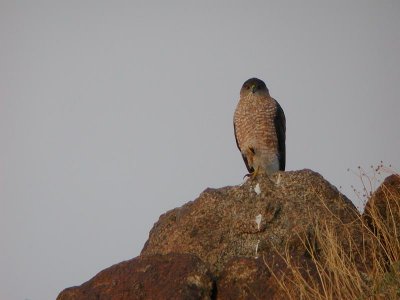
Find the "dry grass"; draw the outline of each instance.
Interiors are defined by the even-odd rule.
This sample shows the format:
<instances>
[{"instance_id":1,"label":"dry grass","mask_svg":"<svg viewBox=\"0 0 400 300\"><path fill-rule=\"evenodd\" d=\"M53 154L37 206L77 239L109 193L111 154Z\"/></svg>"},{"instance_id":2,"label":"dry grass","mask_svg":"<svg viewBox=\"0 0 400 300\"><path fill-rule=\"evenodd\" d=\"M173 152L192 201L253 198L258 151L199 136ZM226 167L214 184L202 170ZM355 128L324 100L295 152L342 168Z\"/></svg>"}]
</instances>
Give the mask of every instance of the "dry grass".
<instances>
[{"instance_id":1,"label":"dry grass","mask_svg":"<svg viewBox=\"0 0 400 300\"><path fill-rule=\"evenodd\" d=\"M353 224L341 224L330 222L326 220L313 224L314 231L313 238L299 237L308 253L309 263L307 267L292 257L289 250L279 256L287 267L283 277L266 264L277 281L280 287L287 295L288 299L400 299L400 194L384 187L381 190L386 202L384 214L381 207L368 206L368 218L361 217Z\"/></svg>"}]
</instances>

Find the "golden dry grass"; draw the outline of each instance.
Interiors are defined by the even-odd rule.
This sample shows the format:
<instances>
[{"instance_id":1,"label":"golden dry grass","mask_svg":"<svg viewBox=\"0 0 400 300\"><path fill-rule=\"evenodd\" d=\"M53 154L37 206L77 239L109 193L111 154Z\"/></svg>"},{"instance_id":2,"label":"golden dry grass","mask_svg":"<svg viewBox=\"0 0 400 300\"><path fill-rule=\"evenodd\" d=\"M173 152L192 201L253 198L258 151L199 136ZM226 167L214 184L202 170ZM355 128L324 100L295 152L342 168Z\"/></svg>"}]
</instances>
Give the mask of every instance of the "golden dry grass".
<instances>
[{"instance_id":1,"label":"golden dry grass","mask_svg":"<svg viewBox=\"0 0 400 300\"><path fill-rule=\"evenodd\" d=\"M335 224L323 221L313 224L314 235L312 240L305 237L299 237L307 250L312 266L312 271L308 270L291 256L289 250L279 255L288 267L283 277L277 273L266 263L281 288L286 294L288 299L400 299L400 193L382 186L380 189L386 213L382 214L382 206L369 205L368 210L368 218L360 216L355 224Z\"/></svg>"}]
</instances>

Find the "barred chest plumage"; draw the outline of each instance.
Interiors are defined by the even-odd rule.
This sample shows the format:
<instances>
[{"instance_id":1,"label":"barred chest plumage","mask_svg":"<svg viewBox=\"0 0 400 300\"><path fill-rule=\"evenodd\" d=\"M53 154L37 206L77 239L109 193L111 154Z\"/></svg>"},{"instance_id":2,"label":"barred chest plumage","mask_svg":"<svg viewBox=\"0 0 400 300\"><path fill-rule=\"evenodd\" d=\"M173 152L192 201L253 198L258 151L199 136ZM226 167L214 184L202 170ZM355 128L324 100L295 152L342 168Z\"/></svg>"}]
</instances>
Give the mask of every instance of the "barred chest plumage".
<instances>
[{"instance_id":1,"label":"barred chest plumage","mask_svg":"<svg viewBox=\"0 0 400 300\"><path fill-rule=\"evenodd\" d=\"M285 120L283 112L276 100L269 96L268 90L266 89L259 93L245 91L245 84L241 91L241 96L234 115L234 120L235 134L238 148L241 152L247 168L251 174L255 169L259 172L269 174L284 169L285 151Z\"/></svg>"}]
</instances>

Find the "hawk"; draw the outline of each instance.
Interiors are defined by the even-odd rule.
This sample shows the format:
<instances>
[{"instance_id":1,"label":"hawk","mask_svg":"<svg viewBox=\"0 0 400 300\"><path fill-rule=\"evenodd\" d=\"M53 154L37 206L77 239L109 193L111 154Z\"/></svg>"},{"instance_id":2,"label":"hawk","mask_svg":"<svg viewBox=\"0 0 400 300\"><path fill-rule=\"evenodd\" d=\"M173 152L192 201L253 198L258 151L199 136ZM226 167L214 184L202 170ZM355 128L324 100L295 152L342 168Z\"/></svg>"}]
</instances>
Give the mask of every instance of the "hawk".
<instances>
[{"instance_id":1,"label":"hawk","mask_svg":"<svg viewBox=\"0 0 400 300\"><path fill-rule=\"evenodd\" d=\"M263 173L269 175L279 170L285 170L285 148L286 122L284 113L278 102L270 96L269 91L264 82L257 78L252 78L245 81L240 91L240 98L234 114L234 130L237 146L241 153L246 166L249 172L248 176L254 177L258 174Z\"/></svg>"}]
</instances>

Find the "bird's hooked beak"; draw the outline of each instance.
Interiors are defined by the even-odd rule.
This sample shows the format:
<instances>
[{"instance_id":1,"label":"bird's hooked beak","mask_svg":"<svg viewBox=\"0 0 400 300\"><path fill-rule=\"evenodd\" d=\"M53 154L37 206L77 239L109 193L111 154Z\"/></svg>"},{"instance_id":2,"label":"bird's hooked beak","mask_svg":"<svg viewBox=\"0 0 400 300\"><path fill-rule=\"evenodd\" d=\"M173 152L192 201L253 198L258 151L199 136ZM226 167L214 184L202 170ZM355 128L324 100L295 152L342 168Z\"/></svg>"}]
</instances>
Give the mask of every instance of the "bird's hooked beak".
<instances>
[{"instance_id":1,"label":"bird's hooked beak","mask_svg":"<svg viewBox=\"0 0 400 300\"><path fill-rule=\"evenodd\" d=\"M254 94L255 93L257 89L256 85L253 84L251 87L251 92Z\"/></svg>"}]
</instances>

